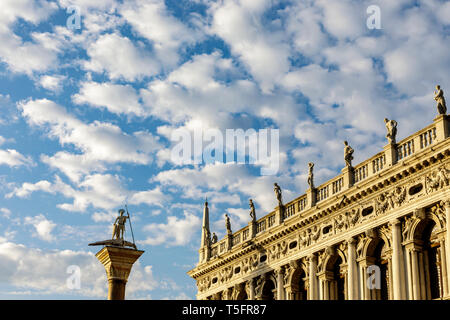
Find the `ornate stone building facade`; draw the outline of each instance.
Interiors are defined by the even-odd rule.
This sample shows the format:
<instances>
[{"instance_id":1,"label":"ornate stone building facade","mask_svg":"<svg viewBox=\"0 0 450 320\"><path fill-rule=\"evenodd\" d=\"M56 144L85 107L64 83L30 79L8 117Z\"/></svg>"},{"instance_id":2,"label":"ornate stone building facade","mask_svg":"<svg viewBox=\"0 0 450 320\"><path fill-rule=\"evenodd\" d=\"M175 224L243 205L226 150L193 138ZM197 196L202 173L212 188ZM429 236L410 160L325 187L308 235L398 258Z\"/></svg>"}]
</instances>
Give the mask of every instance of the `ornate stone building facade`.
<instances>
[{"instance_id":1,"label":"ornate stone building facade","mask_svg":"<svg viewBox=\"0 0 450 320\"><path fill-rule=\"evenodd\" d=\"M208 202L204 207L202 236L198 265L187 273L197 281L199 299L244 300L286 299L291 300L319 299L323 300L442 299L450 299L450 143L449 134L450 116L439 114L430 125L400 141L395 140L397 122L385 119L388 143L381 152L353 167L351 163L353 150L346 144L345 166L340 175L316 187L313 182L312 163L308 177L309 188L306 193L287 203L282 203L280 190L275 187L279 206L272 212L259 219L253 218L247 226L235 232L228 231L224 239L218 240L210 235Z\"/></svg>"}]
</instances>

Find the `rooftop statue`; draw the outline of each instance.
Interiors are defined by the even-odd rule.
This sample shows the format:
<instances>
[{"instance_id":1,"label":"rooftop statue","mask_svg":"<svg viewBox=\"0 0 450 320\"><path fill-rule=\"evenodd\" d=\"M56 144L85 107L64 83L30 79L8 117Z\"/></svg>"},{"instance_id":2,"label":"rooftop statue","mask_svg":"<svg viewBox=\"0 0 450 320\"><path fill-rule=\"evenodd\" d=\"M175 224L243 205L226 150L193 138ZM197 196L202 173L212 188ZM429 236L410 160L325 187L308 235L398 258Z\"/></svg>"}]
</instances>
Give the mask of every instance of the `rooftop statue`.
<instances>
[{"instance_id":1,"label":"rooftop statue","mask_svg":"<svg viewBox=\"0 0 450 320\"><path fill-rule=\"evenodd\" d=\"M230 219L228 215L226 213L225 215L225 219L227 234L232 234Z\"/></svg>"},{"instance_id":2,"label":"rooftop statue","mask_svg":"<svg viewBox=\"0 0 450 320\"><path fill-rule=\"evenodd\" d=\"M214 244L218 241L218 239L217 235L213 232L212 239L211 238L211 243Z\"/></svg>"},{"instance_id":3,"label":"rooftop statue","mask_svg":"<svg viewBox=\"0 0 450 320\"><path fill-rule=\"evenodd\" d=\"M134 242L134 234L133 237L133 243L128 241L124 240L125 226L126 220L130 221L130 217L127 209L127 216L124 215L125 211L123 208L118 210L119 215L114 222L113 227L112 239L108 240L100 241L88 244L91 246L101 245L110 246L130 247L138 250ZM131 221L130 224L130 228L132 233L131 225Z\"/></svg>"},{"instance_id":4,"label":"rooftop statue","mask_svg":"<svg viewBox=\"0 0 450 320\"><path fill-rule=\"evenodd\" d=\"M390 120L386 118L384 120L386 126L387 132L386 137L388 140L389 144L396 144L397 125L397 122L394 120Z\"/></svg>"},{"instance_id":5,"label":"rooftop statue","mask_svg":"<svg viewBox=\"0 0 450 320\"><path fill-rule=\"evenodd\" d=\"M274 183L274 191L276 195L277 201L278 199L278 204L281 208L283 206L282 201L282 192L280 186L276 183Z\"/></svg>"},{"instance_id":6,"label":"rooftop statue","mask_svg":"<svg viewBox=\"0 0 450 320\"><path fill-rule=\"evenodd\" d=\"M256 216L255 209L252 199L249 200L250 212L250 217L252 218L252 222L256 222Z\"/></svg>"},{"instance_id":7,"label":"rooftop statue","mask_svg":"<svg viewBox=\"0 0 450 320\"><path fill-rule=\"evenodd\" d=\"M344 149L344 158L346 165L346 167L352 167L351 161L353 160L353 156L354 150L353 148L349 146L347 141L344 141L345 148Z\"/></svg>"},{"instance_id":8,"label":"rooftop statue","mask_svg":"<svg viewBox=\"0 0 450 320\"><path fill-rule=\"evenodd\" d=\"M308 184L310 189L313 189L314 187L314 182L313 177L314 179L313 172L314 163L310 162L308 163L309 169L307 182Z\"/></svg>"},{"instance_id":9,"label":"rooftop statue","mask_svg":"<svg viewBox=\"0 0 450 320\"><path fill-rule=\"evenodd\" d=\"M437 85L436 88L437 91L434 91L434 100L437 101L437 105L438 113L441 115L446 115L447 110L445 101L444 94L443 90L441 89L439 85Z\"/></svg>"}]
</instances>

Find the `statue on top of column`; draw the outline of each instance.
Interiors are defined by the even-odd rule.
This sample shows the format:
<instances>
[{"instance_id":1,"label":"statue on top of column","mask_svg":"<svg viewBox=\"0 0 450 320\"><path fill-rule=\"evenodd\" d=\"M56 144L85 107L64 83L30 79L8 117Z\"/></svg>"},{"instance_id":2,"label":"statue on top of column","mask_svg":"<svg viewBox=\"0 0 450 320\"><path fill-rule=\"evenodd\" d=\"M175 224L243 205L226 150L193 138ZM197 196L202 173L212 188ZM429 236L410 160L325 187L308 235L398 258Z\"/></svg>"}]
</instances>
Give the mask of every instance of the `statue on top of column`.
<instances>
[{"instance_id":1,"label":"statue on top of column","mask_svg":"<svg viewBox=\"0 0 450 320\"><path fill-rule=\"evenodd\" d=\"M250 216L252 220L252 222L256 222L256 216L255 209L252 199L249 199L250 212Z\"/></svg>"},{"instance_id":2,"label":"statue on top of column","mask_svg":"<svg viewBox=\"0 0 450 320\"><path fill-rule=\"evenodd\" d=\"M389 144L396 144L397 125L397 122L394 120L390 120L386 118L384 120L386 126L387 132L386 137L388 140Z\"/></svg>"},{"instance_id":3,"label":"statue on top of column","mask_svg":"<svg viewBox=\"0 0 450 320\"><path fill-rule=\"evenodd\" d=\"M353 160L353 156L354 150L353 148L349 146L347 141L344 141L345 148L344 149L344 158L346 165L346 167L352 167L351 161Z\"/></svg>"},{"instance_id":4,"label":"statue on top of column","mask_svg":"<svg viewBox=\"0 0 450 320\"><path fill-rule=\"evenodd\" d=\"M108 240L100 241L88 244L91 246L102 245L110 246L131 247L137 250L136 246L134 242L134 237L131 225L130 219L130 215L127 209L127 215L124 215L125 211L124 209L118 209L119 216L115 220L113 225L113 229L112 238ZM133 243L128 241L124 240L125 226L127 219L130 223L130 227L133 238Z\"/></svg>"},{"instance_id":5,"label":"statue on top of column","mask_svg":"<svg viewBox=\"0 0 450 320\"><path fill-rule=\"evenodd\" d=\"M213 232L211 240L212 245L213 244L217 243L218 239L217 234L216 236L215 232Z\"/></svg>"},{"instance_id":6,"label":"statue on top of column","mask_svg":"<svg viewBox=\"0 0 450 320\"><path fill-rule=\"evenodd\" d=\"M230 219L228 215L229 214L225 214L225 220L226 220L225 222L226 226L227 234L232 234Z\"/></svg>"},{"instance_id":7,"label":"statue on top of column","mask_svg":"<svg viewBox=\"0 0 450 320\"><path fill-rule=\"evenodd\" d=\"M278 201L278 206L281 207L283 206L282 199L282 192L280 186L276 183L274 183L274 191L276 195L276 197Z\"/></svg>"},{"instance_id":8,"label":"statue on top of column","mask_svg":"<svg viewBox=\"0 0 450 320\"><path fill-rule=\"evenodd\" d=\"M308 163L309 169L307 182L308 184L310 189L314 189L314 178L313 171L314 163L310 162Z\"/></svg>"},{"instance_id":9,"label":"statue on top of column","mask_svg":"<svg viewBox=\"0 0 450 320\"><path fill-rule=\"evenodd\" d=\"M437 109L439 114L442 115L446 115L447 109L443 91L440 87L440 85L437 85L436 88L437 91L434 91L434 100L437 101Z\"/></svg>"}]
</instances>

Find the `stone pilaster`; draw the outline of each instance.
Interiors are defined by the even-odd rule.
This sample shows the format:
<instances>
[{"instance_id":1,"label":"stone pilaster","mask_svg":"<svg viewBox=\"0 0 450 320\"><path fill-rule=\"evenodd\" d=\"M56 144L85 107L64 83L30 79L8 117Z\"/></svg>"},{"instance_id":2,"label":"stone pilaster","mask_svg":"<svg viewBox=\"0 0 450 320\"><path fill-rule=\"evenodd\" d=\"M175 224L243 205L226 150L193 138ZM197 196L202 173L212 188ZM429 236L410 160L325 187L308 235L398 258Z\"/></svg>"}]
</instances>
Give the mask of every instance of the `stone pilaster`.
<instances>
[{"instance_id":1,"label":"stone pilaster","mask_svg":"<svg viewBox=\"0 0 450 320\"><path fill-rule=\"evenodd\" d=\"M396 164L397 162L398 157L397 154L397 144L389 144L385 146L384 145L383 151L384 149L385 159L386 163L385 164L386 167L389 167Z\"/></svg>"},{"instance_id":2,"label":"stone pilaster","mask_svg":"<svg viewBox=\"0 0 450 320\"><path fill-rule=\"evenodd\" d=\"M120 247L104 246L96 255L97 259L104 265L106 271L108 282L108 300L125 300L125 288L132 266L145 251L131 249Z\"/></svg>"},{"instance_id":3,"label":"stone pilaster","mask_svg":"<svg viewBox=\"0 0 450 320\"><path fill-rule=\"evenodd\" d=\"M233 237L232 233L227 233L226 238L227 249L229 252L232 248L233 244Z\"/></svg>"},{"instance_id":4,"label":"stone pilaster","mask_svg":"<svg viewBox=\"0 0 450 320\"><path fill-rule=\"evenodd\" d=\"M256 235L257 224L256 221L252 221L254 220L250 221L248 225L249 225L249 234L250 238L254 238Z\"/></svg>"},{"instance_id":5,"label":"stone pilaster","mask_svg":"<svg viewBox=\"0 0 450 320\"><path fill-rule=\"evenodd\" d=\"M314 207L316 205L317 195L317 189L313 188L310 188L306 190L307 199L306 206L307 209L310 208Z\"/></svg>"},{"instance_id":6,"label":"stone pilaster","mask_svg":"<svg viewBox=\"0 0 450 320\"><path fill-rule=\"evenodd\" d=\"M343 175L343 190L349 189L349 188L353 186L354 182L354 169L355 168L346 166L341 171Z\"/></svg>"},{"instance_id":7,"label":"stone pilaster","mask_svg":"<svg viewBox=\"0 0 450 320\"><path fill-rule=\"evenodd\" d=\"M275 225L279 225L283 223L284 219L284 212L285 208L284 205L279 205L279 206L275 208Z\"/></svg>"},{"instance_id":8,"label":"stone pilaster","mask_svg":"<svg viewBox=\"0 0 450 320\"><path fill-rule=\"evenodd\" d=\"M448 119L449 121L449 116L445 115L439 115L432 121L434 121L436 128L436 140L440 142L444 140L449 136L450 128Z\"/></svg>"}]
</instances>

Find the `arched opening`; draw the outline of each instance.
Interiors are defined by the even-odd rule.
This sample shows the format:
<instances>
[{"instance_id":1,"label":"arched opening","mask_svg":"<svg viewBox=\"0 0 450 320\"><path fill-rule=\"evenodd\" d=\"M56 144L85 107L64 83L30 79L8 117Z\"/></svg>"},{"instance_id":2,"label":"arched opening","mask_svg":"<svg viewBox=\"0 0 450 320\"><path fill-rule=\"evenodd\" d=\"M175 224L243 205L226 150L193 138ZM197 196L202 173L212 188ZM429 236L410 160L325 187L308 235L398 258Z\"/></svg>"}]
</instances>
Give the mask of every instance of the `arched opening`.
<instances>
[{"instance_id":1,"label":"arched opening","mask_svg":"<svg viewBox=\"0 0 450 320\"><path fill-rule=\"evenodd\" d=\"M442 257L441 256L441 247L440 242L437 236L438 228L434 220L428 219L420 240L423 240L422 250L419 254L419 270L424 270L424 275L422 278L423 282L421 285L421 293L422 299L441 299L443 295L442 273L441 266Z\"/></svg>"},{"instance_id":2,"label":"arched opening","mask_svg":"<svg viewBox=\"0 0 450 320\"><path fill-rule=\"evenodd\" d=\"M377 300L390 300L389 287L390 274L389 269L389 260L386 254L387 247L382 239L379 239L375 247L373 255L375 259L373 264L378 267L373 270L377 270L373 276L375 281L375 285L370 288L374 291L371 295L372 299Z\"/></svg>"},{"instance_id":3,"label":"arched opening","mask_svg":"<svg viewBox=\"0 0 450 320\"><path fill-rule=\"evenodd\" d=\"M346 287L345 274L341 272L341 268L342 260L340 256L337 256L337 258L332 268L333 279L330 284L330 299L335 300L345 300L346 296Z\"/></svg>"},{"instance_id":4,"label":"arched opening","mask_svg":"<svg viewBox=\"0 0 450 320\"><path fill-rule=\"evenodd\" d=\"M239 290L237 297L236 295L236 300L247 300L249 299L246 291L243 287Z\"/></svg>"},{"instance_id":5,"label":"arched opening","mask_svg":"<svg viewBox=\"0 0 450 320\"><path fill-rule=\"evenodd\" d=\"M320 299L327 300L346 300L346 271L344 263L342 257L338 253L334 253L333 255L328 258L325 269L323 273L319 275Z\"/></svg>"},{"instance_id":6,"label":"arched opening","mask_svg":"<svg viewBox=\"0 0 450 320\"><path fill-rule=\"evenodd\" d=\"M300 267L296 270L295 270L293 275L292 276L291 285L292 295L291 299L294 300L307 300L307 291L305 283L307 277L305 271Z\"/></svg>"},{"instance_id":7,"label":"arched opening","mask_svg":"<svg viewBox=\"0 0 450 320\"><path fill-rule=\"evenodd\" d=\"M275 285L273 281L269 279L268 278L265 282L263 287L261 299L264 300L275 300Z\"/></svg>"}]
</instances>

